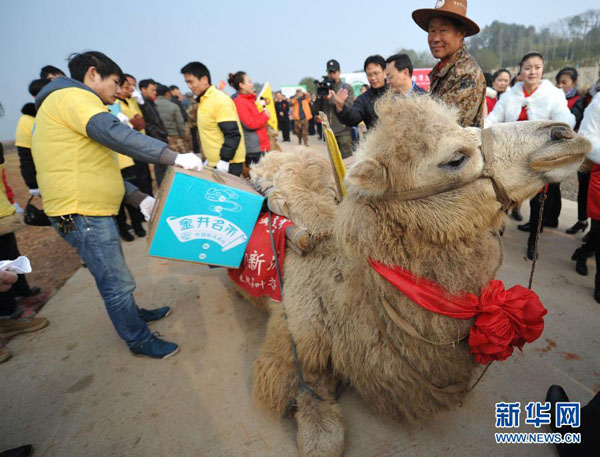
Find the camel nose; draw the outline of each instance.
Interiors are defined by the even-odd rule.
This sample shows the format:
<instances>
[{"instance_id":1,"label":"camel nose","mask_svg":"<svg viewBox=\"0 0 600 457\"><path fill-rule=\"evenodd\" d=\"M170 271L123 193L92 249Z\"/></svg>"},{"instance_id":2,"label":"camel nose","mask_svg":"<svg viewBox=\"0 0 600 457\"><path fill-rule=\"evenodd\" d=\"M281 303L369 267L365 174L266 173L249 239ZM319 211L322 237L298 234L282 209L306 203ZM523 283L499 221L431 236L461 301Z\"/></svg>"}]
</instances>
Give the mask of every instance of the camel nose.
<instances>
[{"instance_id":1,"label":"camel nose","mask_svg":"<svg viewBox=\"0 0 600 457\"><path fill-rule=\"evenodd\" d=\"M552 128L551 133L551 138L556 141L566 139L572 139L576 136L575 135L574 131L568 127L564 126L556 126Z\"/></svg>"}]
</instances>

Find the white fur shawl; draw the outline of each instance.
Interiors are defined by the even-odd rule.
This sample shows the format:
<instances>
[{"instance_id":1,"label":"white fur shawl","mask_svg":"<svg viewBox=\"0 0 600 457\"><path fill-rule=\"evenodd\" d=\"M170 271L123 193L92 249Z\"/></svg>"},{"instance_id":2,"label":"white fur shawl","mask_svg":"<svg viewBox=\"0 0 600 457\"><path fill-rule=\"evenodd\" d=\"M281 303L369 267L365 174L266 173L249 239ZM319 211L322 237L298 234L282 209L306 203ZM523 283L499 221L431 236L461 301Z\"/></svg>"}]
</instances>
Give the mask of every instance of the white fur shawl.
<instances>
[{"instance_id":1,"label":"white fur shawl","mask_svg":"<svg viewBox=\"0 0 600 457\"><path fill-rule=\"evenodd\" d=\"M583 120L580 125L579 134L583 136L592 143L592 150L587 155L588 158L594 162L600 164L600 95L596 95L590 105L585 109Z\"/></svg>"},{"instance_id":2,"label":"white fur shawl","mask_svg":"<svg viewBox=\"0 0 600 457\"><path fill-rule=\"evenodd\" d=\"M529 97L525 98L523 90L523 83L519 82L510 90L504 93L492 111L485 119L484 125L487 127L498 123L507 122L516 122L520 115L523 106L527 106L528 119L532 121L539 120L552 120L568 124L572 129L575 125L576 121L574 115L570 112L564 92L556 87L549 80L542 80L540 85L536 91Z\"/></svg>"}]
</instances>

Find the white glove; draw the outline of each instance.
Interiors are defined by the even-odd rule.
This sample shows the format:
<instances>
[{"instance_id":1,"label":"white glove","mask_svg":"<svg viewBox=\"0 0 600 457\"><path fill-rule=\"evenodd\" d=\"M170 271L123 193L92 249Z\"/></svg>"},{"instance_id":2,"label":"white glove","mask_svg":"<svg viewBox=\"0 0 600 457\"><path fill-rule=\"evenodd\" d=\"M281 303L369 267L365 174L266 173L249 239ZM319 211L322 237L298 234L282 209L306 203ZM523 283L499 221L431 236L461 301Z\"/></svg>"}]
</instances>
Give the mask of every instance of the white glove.
<instances>
[{"instance_id":1,"label":"white glove","mask_svg":"<svg viewBox=\"0 0 600 457\"><path fill-rule=\"evenodd\" d=\"M186 153L182 154L178 154L175 160L174 165L185 169L189 169L194 170L201 171L203 167L202 160L197 156L193 153Z\"/></svg>"},{"instance_id":2,"label":"white glove","mask_svg":"<svg viewBox=\"0 0 600 457\"><path fill-rule=\"evenodd\" d=\"M140 211L141 211L144 216L146 221L149 221L155 204L155 200L152 196L147 196L141 202L139 206Z\"/></svg>"},{"instance_id":3,"label":"white glove","mask_svg":"<svg viewBox=\"0 0 600 457\"><path fill-rule=\"evenodd\" d=\"M24 212L23 208L17 203L19 202L14 202L13 206L14 206L15 209L17 214L23 214Z\"/></svg>"},{"instance_id":4,"label":"white glove","mask_svg":"<svg viewBox=\"0 0 600 457\"><path fill-rule=\"evenodd\" d=\"M41 193L39 189L29 189L29 194L33 196L41 196Z\"/></svg>"},{"instance_id":5,"label":"white glove","mask_svg":"<svg viewBox=\"0 0 600 457\"><path fill-rule=\"evenodd\" d=\"M129 122L129 118L126 115L121 112L120 111L117 115L117 117L121 123L127 124L128 126Z\"/></svg>"},{"instance_id":6,"label":"white glove","mask_svg":"<svg viewBox=\"0 0 600 457\"><path fill-rule=\"evenodd\" d=\"M216 166L216 169L223 172L228 173L229 171L229 162L228 162L221 160L220 159Z\"/></svg>"}]
</instances>

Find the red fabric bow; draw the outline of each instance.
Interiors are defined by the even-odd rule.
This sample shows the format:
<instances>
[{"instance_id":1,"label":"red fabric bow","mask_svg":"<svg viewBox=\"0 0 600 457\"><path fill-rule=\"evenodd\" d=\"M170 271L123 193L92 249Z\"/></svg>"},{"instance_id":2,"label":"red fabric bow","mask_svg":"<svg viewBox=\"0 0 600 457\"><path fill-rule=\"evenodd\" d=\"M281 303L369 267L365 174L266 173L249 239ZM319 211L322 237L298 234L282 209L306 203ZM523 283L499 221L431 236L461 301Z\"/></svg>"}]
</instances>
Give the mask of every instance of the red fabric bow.
<instances>
[{"instance_id":1,"label":"red fabric bow","mask_svg":"<svg viewBox=\"0 0 600 457\"><path fill-rule=\"evenodd\" d=\"M469 293L461 295L450 295L436 283L428 279L415 276L409 271L399 266L388 266L369 258L370 265L383 277L414 302L433 312L457 319L466 319L475 318L469 337L470 351L479 363L486 364L494 360L505 360L512 354L515 346L521 349L526 342L530 343L539 338L544 328L543 317L547 312L534 291L518 285L506 291L501 280L491 280L483 290L480 297Z\"/></svg>"}]
</instances>

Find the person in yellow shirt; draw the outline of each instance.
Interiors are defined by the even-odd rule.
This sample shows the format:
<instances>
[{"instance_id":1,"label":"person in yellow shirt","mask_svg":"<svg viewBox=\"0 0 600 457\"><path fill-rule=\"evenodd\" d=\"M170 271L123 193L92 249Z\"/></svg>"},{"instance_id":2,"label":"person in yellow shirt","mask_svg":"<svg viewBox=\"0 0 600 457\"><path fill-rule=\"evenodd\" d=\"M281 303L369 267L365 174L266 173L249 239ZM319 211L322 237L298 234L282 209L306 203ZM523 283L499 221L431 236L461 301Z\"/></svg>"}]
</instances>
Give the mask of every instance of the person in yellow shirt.
<instances>
[{"instance_id":1,"label":"person in yellow shirt","mask_svg":"<svg viewBox=\"0 0 600 457\"><path fill-rule=\"evenodd\" d=\"M198 130L203 152L210 166L237 176L241 175L246 155L242 129L235 105L231 98L211 84L211 77L208 68L200 62L190 62L180 70L189 88L196 97L198 102L197 117Z\"/></svg>"},{"instance_id":2,"label":"person in yellow shirt","mask_svg":"<svg viewBox=\"0 0 600 457\"><path fill-rule=\"evenodd\" d=\"M17 148L20 164L20 168L21 174L32 195L39 195L35 166L33 160L31 152L32 140L32 133L35 120L36 111L34 103L27 103L21 108L22 115L18 122L15 134L15 145ZM30 94L34 99L45 85L51 81L48 79L35 79L29 85L28 90Z\"/></svg>"},{"instance_id":3,"label":"person in yellow shirt","mask_svg":"<svg viewBox=\"0 0 600 457\"><path fill-rule=\"evenodd\" d=\"M124 196L127 202L139 207L148 219L154 205L154 199L138 190L133 184L123 181L119 169L116 152L139 160L200 170L202 161L193 154L179 154L169 149L165 143L134 131L110 113L107 107L115 102L123 77L120 67L106 55L95 51L72 55L69 61L70 78L58 77L46 86L36 97L36 122L33 136L32 151L45 211L55 229L64 240L75 248L94 277L110 318L117 332L134 354L157 358L166 358L178 352L179 347L175 344L158 338L150 333L147 323L164 317L170 313L170 307L148 310L138 308L134 299L135 281L125 262L115 219Z\"/></svg>"}]
</instances>

